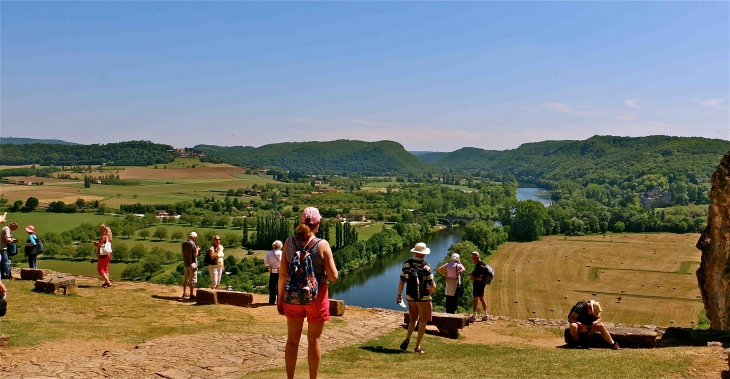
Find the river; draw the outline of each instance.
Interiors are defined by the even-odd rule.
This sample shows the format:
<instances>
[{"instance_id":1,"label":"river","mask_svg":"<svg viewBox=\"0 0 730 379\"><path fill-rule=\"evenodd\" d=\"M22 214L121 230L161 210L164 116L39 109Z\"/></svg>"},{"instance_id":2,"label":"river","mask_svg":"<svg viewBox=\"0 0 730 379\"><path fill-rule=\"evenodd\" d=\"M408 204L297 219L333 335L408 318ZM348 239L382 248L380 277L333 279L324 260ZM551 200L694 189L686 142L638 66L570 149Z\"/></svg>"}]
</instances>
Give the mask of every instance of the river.
<instances>
[{"instance_id":1,"label":"river","mask_svg":"<svg viewBox=\"0 0 730 379\"><path fill-rule=\"evenodd\" d=\"M403 263L413 256L408 246L401 251L378 259L343 277L330 285L330 297L339 300L344 300L346 304L364 307L375 307L398 310L404 310L395 301L399 277ZM462 229L445 229L429 235L424 241L431 250L431 254L426 257L426 261L430 263L434 274L438 265L446 256L451 245L460 242ZM539 201L547 206L551 204L550 191L542 188L517 188L517 199L521 201L529 199Z\"/></svg>"},{"instance_id":2,"label":"river","mask_svg":"<svg viewBox=\"0 0 730 379\"><path fill-rule=\"evenodd\" d=\"M342 300L347 304L363 307L375 307L398 310L403 310L396 302L398 281L403 263L414 255L410 253L411 245L401 251L379 258L359 269L346 275L336 282L330 285L331 298ZM426 261L430 263L433 271L437 269L437 264L445 258L450 246L461 241L461 229L445 229L427 236L424 241L431 250L431 254L426 257Z\"/></svg>"}]
</instances>

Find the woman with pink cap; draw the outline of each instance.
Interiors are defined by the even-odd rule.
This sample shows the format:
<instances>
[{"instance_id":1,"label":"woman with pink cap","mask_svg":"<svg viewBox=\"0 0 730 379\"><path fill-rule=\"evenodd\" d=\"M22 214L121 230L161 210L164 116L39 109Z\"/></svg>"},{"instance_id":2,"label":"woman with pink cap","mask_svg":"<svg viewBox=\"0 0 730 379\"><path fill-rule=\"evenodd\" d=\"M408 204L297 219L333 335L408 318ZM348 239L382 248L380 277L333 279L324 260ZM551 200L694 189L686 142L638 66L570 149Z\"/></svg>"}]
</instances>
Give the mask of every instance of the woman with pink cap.
<instances>
[{"instance_id":1,"label":"woman with pink cap","mask_svg":"<svg viewBox=\"0 0 730 379\"><path fill-rule=\"evenodd\" d=\"M321 360L320 338L323 330L324 322L330 319L327 283L337 281L338 273L328 241L315 237L322 219L317 208L308 207L302 213L300 225L296 229L296 234L285 240L279 273L277 311L287 318L288 335L285 351L286 376L290 379L294 378L299 344L305 317L308 323L308 353L309 375L311 379L316 379ZM313 274L312 283L316 286L316 290L308 285L295 285L291 284L299 278L303 269L301 262L306 262L306 271ZM302 292L309 293L311 297L302 296ZM301 301L305 298L312 301Z\"/></svg>"},{"instance_id":2,"label":"woman with pink cap","mask_svg":"<svg viewBox=\"0 0 730 379\"><path fill-rule=\"evenodd\" d=\"M35 233L35 228L31 224L24 229L28 234L28 238L25 245L25 254L28 260L29 268L33 269L37 269L36 259L37 257L33 250L38 243L38 238Z\"/></svg>"}]
</instances>

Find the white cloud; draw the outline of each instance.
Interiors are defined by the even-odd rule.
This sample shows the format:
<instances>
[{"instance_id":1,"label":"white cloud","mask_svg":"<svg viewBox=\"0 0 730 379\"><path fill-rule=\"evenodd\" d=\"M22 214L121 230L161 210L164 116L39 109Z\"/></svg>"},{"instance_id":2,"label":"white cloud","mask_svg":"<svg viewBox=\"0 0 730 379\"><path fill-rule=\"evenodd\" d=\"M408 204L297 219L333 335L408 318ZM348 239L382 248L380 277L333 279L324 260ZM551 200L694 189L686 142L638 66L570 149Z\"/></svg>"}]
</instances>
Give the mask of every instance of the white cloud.
<instances>
[{"instance_id":1,"label":"white cloud","mask_svg":"<svg viewBox=\"0 0 730 379\"><path fill-rule=\"evenodd\" d=\"M643 99L635 98L633 99L628 99L624 101L624 104L629 107L635 109L640 110L644 109L638 106L638 102L642 100Z\"/></svg>"},{"instance_id":2,"label":"white cloud","mask_svg":"<svg viewBox=\"0 0 730 379\"><path fill-rule=\"evenodd\" d=\"M728 99L726 98L710 98L712 99L702 100L693 100L694 103L707 107L718 109L722 109L726 108L726 103Z\"/></svg>"}]
</instances>

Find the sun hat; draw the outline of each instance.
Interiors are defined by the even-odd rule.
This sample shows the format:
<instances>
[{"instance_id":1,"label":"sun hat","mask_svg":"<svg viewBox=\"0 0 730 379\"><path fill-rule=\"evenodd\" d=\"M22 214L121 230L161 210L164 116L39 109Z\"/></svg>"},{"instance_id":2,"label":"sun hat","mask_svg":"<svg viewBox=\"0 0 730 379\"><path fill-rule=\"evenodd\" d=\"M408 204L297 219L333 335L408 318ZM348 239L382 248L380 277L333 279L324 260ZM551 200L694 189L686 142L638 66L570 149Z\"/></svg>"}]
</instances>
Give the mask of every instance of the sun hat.
<instances>
[{"instance_id":1,"label":"sun hat","mask_svg":"<svg viewBox=\"0 0 730 379\"><path fill-rule=\"evenodd\" d=\"M26 232L29 233L33 234L35 233L35 229L34 226L30 225L25 228Z\"/></svg>"},{"instance_id":2,"label":"sun hat","mask_svg":"<svg viewBox=\"0 0 730 379\"><path fill-rule=\"evenodd\" d=\"M193 233L192 231L189 235L189 237L196 238L198 237L197 233L193 231Z\"/></svg>"},{"instance_id":3,"label":"sun hat","mask_svg":"<svg viewBox=\"0 0 730 379\"><path fill-rule=\"evenodd\" d=\"M410 252L420 254L426 255L430 254L430 250L426 245L425 243L421 242L417 243L414 248L410 250Z\"/></svg>"},{"instance_id":4,"label":"sun hat","mask_svg":"<svg viewBox=\"0 0 730 379\"><path fill-rule=\"evenodd\" d=\"M594 316L599 317L602 310L601 304L598 301L590 300L590 302L589 302L593 310L593 312Z\"/></svg>"},{"instance_id":5,"label":"sun hat","mask_svg":"<svg viewBox=\"0 0 730 379\"><path fill-rule=\"evenodd\" d=\"M304 224L313 225L319 223L321 219L321 216L318 209L314 207L308 207L303 210L301 218L301 223Z\"/></svg>"},{"instance_id":6,"label":"sun hat","mask_svg":"<svg viewBox=\"0 0 730 379\"><path fill-rule=\"evenodd\" d=\"M459 261L460 257L459 254L455 253L451 255L451 260L455 262L458 261Z\"/></svg>"}]
</instances>

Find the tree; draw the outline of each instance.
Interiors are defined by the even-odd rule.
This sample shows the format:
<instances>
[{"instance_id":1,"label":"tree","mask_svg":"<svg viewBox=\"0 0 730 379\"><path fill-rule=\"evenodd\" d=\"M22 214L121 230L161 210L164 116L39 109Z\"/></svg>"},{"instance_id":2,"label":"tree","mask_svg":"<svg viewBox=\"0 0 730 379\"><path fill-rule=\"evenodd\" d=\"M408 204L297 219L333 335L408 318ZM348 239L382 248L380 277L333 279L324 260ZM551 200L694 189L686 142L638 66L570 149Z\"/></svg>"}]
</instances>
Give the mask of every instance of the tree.
<instances>
[{"instance_id":1,"label":"tree","mask_svg":"<svg viewBox=\"0 0 730 379\"><path fill-rule=\"evenodd\" d=\"M88 175L84 175L84 187L86 188L90 188L91 184L91 179Z\"/></svg>"},{"instance_id":2,"label":"tree","mask_svg":"<svg viewBox=\"0 0 730 379\"><path fill-rule=\"evenodd\" d=\"M145 239L150 236L150 232L148 229L144 228L138 231L137 235L143 239Z\"/></svg>"},{"instance_id":3,"label":"tree","mask_svg":"<svg viewBox=\"0 0 730 379\"><path fill-rule=\"evenodd\" d=\"M75 203L77 206L77 207L82 209L86 207L86 201L82 198L78 198Z\"/></svg>"},{"instance_id":4,"label":"tree","mask_svg":"<svg viewBox=\"0 0 730 379\"><path fill-rule=\"evenodd\" d=\"M128 260L130 255L130 251L129 247L125 244L118 242L114 244L112 258L117 261L123 261Z\"/></svg>"},{"instance_id":5,"label":"tree","mask_svg":"<svg viewBox=\"0 0 730 379\"><path fill-rule=\"evenodd\" d=\"M131 249L129 257L132 259L136 259L137 263L138 262L147 254L147 250L143 244L139 243L136 243Z\"/></svg>"},{"instance_id":6,"label":"tree","mask_svg":"<svg viewBox=\"0 0 730 379\"><path fill-rule=\"evenodd\" d=\"M170 238L176 241L176 242L184 238L185 236L183 232L179 230L176 230L171 233Z\"/></svg>"},{"instance_id":7,"label":"tree","mask_svg":"<svg viewBox=\"0 0 730 379\"><path fill-rule=\"evenodd\" d=\"M614 224L613 229L613 231L616 233L622 233L625 229L625 225L622 221L618 221Z\"/></svg>"},{"instance_id":8,"label":"tree","mask_svg":"<svg viewBox=\"0 0 730 379\"><path fill-rule=\"evenodd\" d=\"M521 241L526 242L539 240L541 236L545 235L546 231L545 226L550 220L546 207L540 202L533 200L525 200L517 203L514 219L512 221L510 231L511 237L517 241Z\"/></svg>"},{"instance_id":9,"label":"tree","mask_svg":"<svg viewBox=\"0 0 730 379\"><path fill-rule=\"evenodd\" d=\"M93 257L96 251L95 247L90 243L82 243L77 246L76 249L75 257L84 258L86 258Z\"/></svg>"},{"instance_id":10,"label":"tree","mask_svg":"<svg viewBox=\"0 0 730 379\"><path fill-rule=\"evenodd\" d=\"M33 197L29 197L26 201L24 206L22 207L21 211L24 212L31 212L38 206L39 202L37 198Z\"/></svg>"},{"instance_id":11,"label":"tree","mask_svg":"<svg viewBox=\"0 0 730 379\"><path fill-rule=\"evenodd\" d=\"M491 221L487 222L478 219L470 222L466 227L462 236L462 240L474 243L479 249L481 251L487 254L497 249L497 247L507 240L507 236L501 227L494 227Z\"/></svg>"},{"instance_id":12,"label":"tree","mask_svg":"<svg viewBox=\"0 0 730 379\"><path fill-rule=\"evenodd\" d=\"M168 230L166 227L160 226L161 227L157 227L153 235L153 237L158 239L160 241L167 238L168 236Z\"/></svg>"},{"instance_id":13,"label":"tree","mask_svg":"<svg viewBox=\"0 0 730 379\"><path fill-rule=\"evenodd\" d=\"M225 233L225 234L221 236L221 243L226 247L231 248L235 248L239 241L236 235L232 233Z\"/></svg>"},{"instance_id":14,"label":"tree","mask_svg":"<svg viewBox=\"0 0 730 379\"><path fill-rule=\"evenodd\" d=\"M16 212L20 211L20 210L23 205L23 201L21 200L16 200L13 204L7 211L10 212Z\"/></svg>"}]
</instances>

